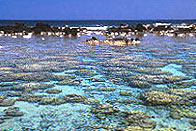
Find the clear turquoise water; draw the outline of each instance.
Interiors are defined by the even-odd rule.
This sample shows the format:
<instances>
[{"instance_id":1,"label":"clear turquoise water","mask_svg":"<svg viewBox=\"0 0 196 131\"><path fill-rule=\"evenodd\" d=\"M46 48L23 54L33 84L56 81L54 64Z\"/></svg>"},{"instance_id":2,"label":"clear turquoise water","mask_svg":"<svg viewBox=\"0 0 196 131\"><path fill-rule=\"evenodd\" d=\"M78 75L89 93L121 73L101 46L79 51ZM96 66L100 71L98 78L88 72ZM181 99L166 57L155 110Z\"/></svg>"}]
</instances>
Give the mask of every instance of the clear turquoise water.
<instances>
[{"instance_id":1,"label":"clear turquoise water","mask_svg":"<svg viewBox=\"0 0 196 131\"><path fill-rule=\"evenodd\" d=\"M122 82L117 84L107 77L118 73L115 69L112 73L109 73L104 70L108 67L101 64L110 60L126 58L129 56L136 58L155 59L159 61L163 61L168 64L161 67L155 67L155 68L172 73L173 75L188 76L194 80L195 66L196 40L196 38L190 37L182 39L163 37L148 34L148 36L141 38L142 42L139 46L123 47L113 47L105 45L96 46L92 46L80 43L80 42L90 37L86 36L76 39L66 39L54 37L47 37L45 41L42 41L41 38L34 37L30 39L22 39L24 38L13 39L9 37L0 37L0 46L4 46L0 51L0 62L5 64L1 64L1 68L5 65L14 67L15 64L22 65L39 62L42 59L54 58L54 60L61 59L67 59L64 61L67 65L74 62L74 65L87 69L95 71L97 75L88 77L76 76L76 78L84 80L79 86L57 85L56 81L44 82L47 83L55 84L54 88L62 89L62 93L58 94L48 94L43 91L38 91L33 94L44 94L50 96L54 96L61 97L68 94L78 94L97 99L102 103L114 99L120 100L127 99L137 99L137 96L142 92L149 89L132 88L126 84L128 83ZM6 121L6 122L0 125L0 130L22 130L21 127L32 128L37 128L50 131L55 130L76 130L80 131L91 130L86 127L92 125L102 125L106 124L113 125L118 125L118 118L110 117L103 121L99 121L90 111L92 107L91 105L87 105L80 103L67 103L60 105L53 106L51 105L39 105L36 103L32 103L17 101L14 106L18 106L23 113L24 111L24 116L20 117L15 117ZM179 121L168 117L168 111L164 109L159 109L153 106L149 106L133 104L114 103L115 106L122 110L130 111L131 110L141 110L156 117L154 119L157 123L156 129L163 127L173 127L184 130L190 130L190 125L188 122L189 118L181 118ZM115 87L116 91L85 91L85 89L89 87L93 88L102 87L102 86ZM54 72L52 73L58 75L67 74L73 74L78 69L66 69L62 72ZM103 78L106 82L91 82L87 80L89 78ZM134 95L130 96L120 96L119 91L129 91ZM153 85L151 88L161 89L166 87L166 85ZM188 63L178 63L173 60L182 60L190 62ZM8 107L0 107L0 112L7 108ZM0 91L0 94L6 94L6 91ZM130 71L125 69L125 72L130 73L135 73ZM190 73L186 72L189 68L192 72ZM196 90L195 85L190 89ZM119 78L123 78L124 76L119 75ZM75 127L83 127L79 129ZM4 73L2 70L0 73ZM50 60L48 60L49 64Z\"/></svg>"}]
</instances>

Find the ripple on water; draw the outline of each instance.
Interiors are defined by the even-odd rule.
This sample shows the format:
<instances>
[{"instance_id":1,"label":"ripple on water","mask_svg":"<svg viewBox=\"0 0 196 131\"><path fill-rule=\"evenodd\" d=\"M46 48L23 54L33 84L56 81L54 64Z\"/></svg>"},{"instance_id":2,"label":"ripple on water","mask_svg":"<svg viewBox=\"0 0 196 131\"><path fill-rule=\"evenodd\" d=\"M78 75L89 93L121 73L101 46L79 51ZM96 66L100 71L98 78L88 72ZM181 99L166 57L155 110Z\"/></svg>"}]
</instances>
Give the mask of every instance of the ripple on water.
<instances>
[{"instance_id":1,"label":"ripple on water","mask_svg":"<svg viewBox=\"0 0 196 131\"><path fill-rule=\"evenodd\" d=\"M18 72L22 71L17 69L17 66L26 63L30 63L46 61L50 62L50 57L55 61L62 62L66 69L62 72L52 72L52 74L57 75L71 74L76 76L76 79L81 79L81 83L78 85L57 85L58 81L41 82L41 83L54 84L53 89L60 89L63 91L58 94L48 94L43 90L37 90L30 93L38 95L43 94L49 96L62 97L68 94L79 94L88 98L93 98L99 100L101 103L110 102L116 107L123 111L140 110L147 113L155 117L151 118L156 121L157 125L155 129L166 127L173 127L184 130L190 130L189 119L184 117L178 120L176 119L172 119L169 115L169 111L167 108L161 109L155 106L147 106L140 103L131 102L129 103L122 103L123 100L137 101L142 102L138 98L139 95L144 92L150 90L167 90L167 84L154 84L150 89L132 88L123 81L118 83L111 81L118 78L124 79L127 77L123 75L116 75L116 71L115 69L108 73L103 73L104 66L101 66L100 62L106 62L107 66L116 62L125 62L125 64L120 63L116 65L112 65L118 69L123 68L126 72L130 73L127 67L132 65L126 65L127 61L132 62L133 65L143 61L147 62L149 58L151 59L155 58L156 62L163 62L167 63L167 57L178 60L183 59L186 55L175 53L179 47L181 48L185 46L189 47L193 46L193 40L180 40L172 38L158 36L149 34L147 37L143 38L143 42L139 46L135 47L117 48L103 45L97 46L92 46L79 43L86 38L83 38L62 40L61 38L49 37L43 42L38 38L34 37L28 40L18 39L16 47L16 42L12 39L0 37L0 45L4 47L2 51L0 51L0 61L2 61L2 67L12 65ZM119 125L118 121L122 120L111 115L105 120L99 120L95 115L90 112L95 105L86 105L82 103L67 103L53 106L49 105L39 105L36 103L32 103L17 101L14 106L18 106L23 113L24 111L24 116L13 118L8 120L0 126L0 130L18 130L23 126L27 128L31 128L43 130L90 130L90 128L85 128L86 126L107 124L110 125ZM169 64L164 67L160 68L163 71L169 72L176 76L188 76L181 71L183 66L178 64ZM81 68L95 71L95 76L81 76L74 73ZM85 88L99 88L102 87L113 87L114 90L110 91L106 90L98 90L86 91ZM120 91L128 91L133 95L127 96L121 96ZM185 50L181 50L185 53L196 54L190 47ZM102 82L90 81L91 78L104 79ZM1 112L9 107L0 107L0 112ZM106 60L114 60L113 63L107 63ZM7 91L2 91L0 94L6 95ZM143 63L138 66L150 66ZM189 108L196 110L195 105ZM161 58L160 54L164 55L164 59L159 59ZM127 58L131 58L134 57L135 59L126 60ZM76 66L78 68L71 69L69 68ZM122 57L122 61L116 61ZM193 85L190 89L196 89ZM69 57L73 59L72 61L68 59ZM19 80L19 84L24 82ZM17 54L17 58L13 55ZM118 71L119 74L124 73ZM134 75L133 71L130 75ZM169 52L175 52L170 54ZM17 97L13 97L15 100Z\"/></svg>"}]
</instances>

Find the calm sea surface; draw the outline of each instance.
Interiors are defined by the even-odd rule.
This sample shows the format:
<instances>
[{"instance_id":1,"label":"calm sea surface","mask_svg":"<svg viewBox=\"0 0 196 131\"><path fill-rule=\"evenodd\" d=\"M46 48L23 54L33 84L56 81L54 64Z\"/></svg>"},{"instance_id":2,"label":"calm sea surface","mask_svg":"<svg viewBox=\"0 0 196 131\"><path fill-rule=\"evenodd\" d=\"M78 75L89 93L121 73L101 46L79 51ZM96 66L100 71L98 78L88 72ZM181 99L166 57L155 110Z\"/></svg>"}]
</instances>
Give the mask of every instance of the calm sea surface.
<instances>
[{"instance_id":1,"label":"calm sea surface","mask_svg":"<svg viewBox=\"0 0 196 131\"><path fill-rule=\"evenodd\" d=\"M139 23L142 24L146 24L163 23L179 24L183 23L192 24L196 23L196 20L94 20L72 21L48 21L42 20L44 21L34 20L0 20L0 25L12 25L16 23L23 23L27 25L35 25L35 24L40 22L45 23L56 26L62 26L66 25L73 26L119 26L120 24L124 24L135 25Z\"/></svg>"}]
</instances>

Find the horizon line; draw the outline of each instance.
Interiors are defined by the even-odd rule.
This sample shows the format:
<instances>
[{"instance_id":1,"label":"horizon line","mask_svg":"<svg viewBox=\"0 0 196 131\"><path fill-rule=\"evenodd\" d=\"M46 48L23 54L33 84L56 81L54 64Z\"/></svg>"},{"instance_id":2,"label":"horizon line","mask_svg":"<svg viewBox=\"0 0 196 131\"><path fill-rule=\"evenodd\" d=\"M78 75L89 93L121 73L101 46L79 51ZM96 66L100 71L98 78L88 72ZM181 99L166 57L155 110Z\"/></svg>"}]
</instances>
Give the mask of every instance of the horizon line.
<instances>
[{"instance_id":1,"label":"horizon line","mask_svg":"<svg viewBox=\"0 0 196 131\"><path fill-rule=\"evenodd\" d=\"M110 20L106 19L88 19L84 20L86 19L71 20L64 20L56 19L58 20L52 19L0 19L0 21L154 21L165 20L165 21L169 20L173 21L172 20L174 21L177 20L181 21L179 20L196 20L196 19L134 19L130 20L124 19L126 20L120 19L114 19Z\"/></svg>"}]
</instances>

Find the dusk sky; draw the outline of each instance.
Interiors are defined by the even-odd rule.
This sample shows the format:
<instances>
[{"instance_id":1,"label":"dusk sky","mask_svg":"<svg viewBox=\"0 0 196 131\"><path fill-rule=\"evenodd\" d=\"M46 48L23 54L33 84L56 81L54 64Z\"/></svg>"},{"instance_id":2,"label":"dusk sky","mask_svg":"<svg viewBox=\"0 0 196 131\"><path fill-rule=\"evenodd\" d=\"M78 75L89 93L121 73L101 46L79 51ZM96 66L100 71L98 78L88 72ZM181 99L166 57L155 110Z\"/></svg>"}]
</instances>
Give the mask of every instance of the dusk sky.
<instances>
[{"instance_id":1,"label":"dusk sky","mask_svg":"<svg viewBox=\"0 0 196 131\"><path fill-rule=\"evenodd\" d=\"M196 19L196 0L0 0L0 20L10 19L19 20L130 20L151 19Z\"/></svg>"}]
</instances>

